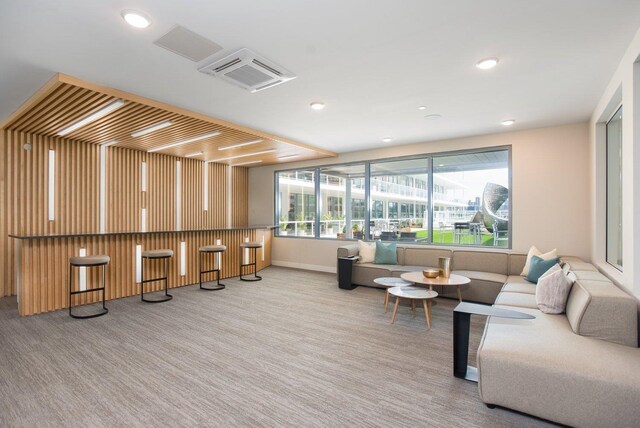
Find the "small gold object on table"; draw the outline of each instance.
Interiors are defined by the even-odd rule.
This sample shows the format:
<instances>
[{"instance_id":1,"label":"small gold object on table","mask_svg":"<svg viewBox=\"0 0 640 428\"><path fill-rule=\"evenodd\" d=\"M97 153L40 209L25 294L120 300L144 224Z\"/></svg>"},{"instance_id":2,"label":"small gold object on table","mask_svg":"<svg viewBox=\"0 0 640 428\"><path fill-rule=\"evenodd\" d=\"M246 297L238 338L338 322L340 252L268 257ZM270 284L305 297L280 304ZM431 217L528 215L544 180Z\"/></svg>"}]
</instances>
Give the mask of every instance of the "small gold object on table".
<instances>
[{"instance_id":1,"label":"small gold object on table","mask_svg":"<svg viewBox=\"0 0 640 428\"><path fill-rule=\"evenodd\" d=\"M448 257L439 257L439 271L440 275L438 275L444 278L448 278L450 277L451 269L451 259Z\"/></svg>"},{"instance_id":2,"label":"small gold object on table","mask_svg":"<svg viewBox=\"0 0 640 428\"><path fill-rule=\"evenodd\" d=\"M435 269L428 269L422 271L424 277L427 278L436 278L438 277L440 273L439 270Z\"/></svg>"}]
</instances>

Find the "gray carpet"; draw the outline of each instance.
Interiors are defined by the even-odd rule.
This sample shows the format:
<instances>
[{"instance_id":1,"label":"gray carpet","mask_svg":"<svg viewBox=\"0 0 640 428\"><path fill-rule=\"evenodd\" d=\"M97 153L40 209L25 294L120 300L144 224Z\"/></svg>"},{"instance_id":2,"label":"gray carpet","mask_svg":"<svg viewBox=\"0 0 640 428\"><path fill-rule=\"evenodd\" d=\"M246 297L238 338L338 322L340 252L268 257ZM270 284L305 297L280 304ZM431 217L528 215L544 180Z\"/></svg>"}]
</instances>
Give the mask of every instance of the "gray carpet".
<instances>
[{"instance_id":1,"label":"gray carpet","mask_svg":"<svg viewBox=\"0 0 640 428\"><path fill-rule=\"evenodd\" d=\"M228 278L226 290L206 292L192 286L172 290L175 299L165 304L143 304L136 297L107 302L110 314L93 320L73 320L63 311L28 317L18 317L15 298L0 298L0 426L356 426L361 427L444 426L544 426L541 421L503 409L489 410L478 398L477 385L452 377L452 310L457 302L439 298L433 308L432 331L425 331L423 310L418 309L414 319L408 307L400 307L395 325L389 324L391 313L383 314L383 291L361 287L352 291L338 290L334 275L273 267L263 270L263 282L247 283ZM472 348L478 347L484 320L476 318L472 326Z\"/></svg>"}]
</instances>

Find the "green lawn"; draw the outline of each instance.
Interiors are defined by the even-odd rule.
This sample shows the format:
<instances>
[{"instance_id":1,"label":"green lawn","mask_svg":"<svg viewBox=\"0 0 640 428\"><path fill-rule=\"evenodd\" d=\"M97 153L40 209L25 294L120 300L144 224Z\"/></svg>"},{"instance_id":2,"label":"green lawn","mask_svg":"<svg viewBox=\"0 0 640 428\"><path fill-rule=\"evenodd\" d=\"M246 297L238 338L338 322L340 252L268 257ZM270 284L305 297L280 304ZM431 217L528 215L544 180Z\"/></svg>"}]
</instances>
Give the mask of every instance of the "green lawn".
<instances>
[{"instance_id":1,"label":"green lawn","mask_svg":"<svg viewBox=\"0 0 640 428\"><path fill-rule=\"evenodd\" d=\"M441 243L446 244L453 244L453 230L447 230L443 231L437 230L433 230L434 236L433 243L437 244ZM493 234L489 233L481 233L481 245L486 246L494 246ZM473 235L462 235L461 244L474 244ZM420 239L424 239L428 238L428 230L418 230L416 233L416 237ZM499 242L498 247L507 247L507 241L506 241Z\"/></svg>"}]
</instances>

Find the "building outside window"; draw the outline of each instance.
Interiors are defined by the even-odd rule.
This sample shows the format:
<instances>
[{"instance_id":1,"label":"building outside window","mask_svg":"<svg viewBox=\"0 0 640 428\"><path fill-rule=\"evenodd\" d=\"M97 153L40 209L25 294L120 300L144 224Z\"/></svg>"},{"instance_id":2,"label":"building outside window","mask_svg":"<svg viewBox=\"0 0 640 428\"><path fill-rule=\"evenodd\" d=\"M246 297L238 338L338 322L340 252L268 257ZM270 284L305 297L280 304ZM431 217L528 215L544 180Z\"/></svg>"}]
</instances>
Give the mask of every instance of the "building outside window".
<instances>
[{"instance_id":1,"label":"building outside window","mask_svg":"<svg viewBox=\"0 0 640 428\"><path fill-rule=\"evenodd\" d=\"M606 128L606 150L607 154L606 193L606 261L613 266L622 271L622 234L623 230L622 221L622 124L623 110L621 106L607 123Z\"/></svg>"}]
</instances>

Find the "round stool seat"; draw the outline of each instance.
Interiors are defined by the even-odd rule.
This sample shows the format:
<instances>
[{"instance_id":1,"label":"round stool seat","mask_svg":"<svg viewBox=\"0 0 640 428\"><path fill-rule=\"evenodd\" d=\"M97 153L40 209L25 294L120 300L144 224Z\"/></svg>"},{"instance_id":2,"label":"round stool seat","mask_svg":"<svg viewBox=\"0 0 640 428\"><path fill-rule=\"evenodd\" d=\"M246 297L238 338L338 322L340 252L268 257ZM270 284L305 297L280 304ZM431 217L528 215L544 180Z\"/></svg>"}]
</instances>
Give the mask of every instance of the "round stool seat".
<instances>
[{"instance_id":1,"label":"round stool seat","mask_svg":"<svg viewBox=\"0 0 640 428\"><path fill-rule=\"evenodd\" d=\"M144 258L155 259L172 257L174 253L173 250L169 249L158 249L154 250L150 250L142 251L142 257Z\"/></svg>"},{"instance_id":2,"label":"round stool seat","mask_svg":"<svg viewBox=\"0 0 640 428\"><path fill-rule=\"evenodd\" d=\"M260 242L244 242L240 244L241 249L242 248L260 248L262 247L262 243Z\"/></svg>"},{"instance_id":3,"label":"round stool seat","mask_svg":"<svg viewBox=\"0 0 640 428\"><path fill-rule=\"evenodd\" d=\"M108 264L110 261L110 257L106 255L94 255L92 256L83 256L85 257L74 256L70 258L70 264L73 266L82 266L80 267L89 266L99 266Z\"/></svg>"},{"instance_id":4,"label":"round stool seat","mask_svg":"<svg viewBox=\"0 0 640 428\"><path fill-rule=\"evenodd\" d=\"M201 252L223 252L227 249L225 245L206 245L208 246L203 246L199 248L200 253Z\"/></svg>"}]
</instances>

